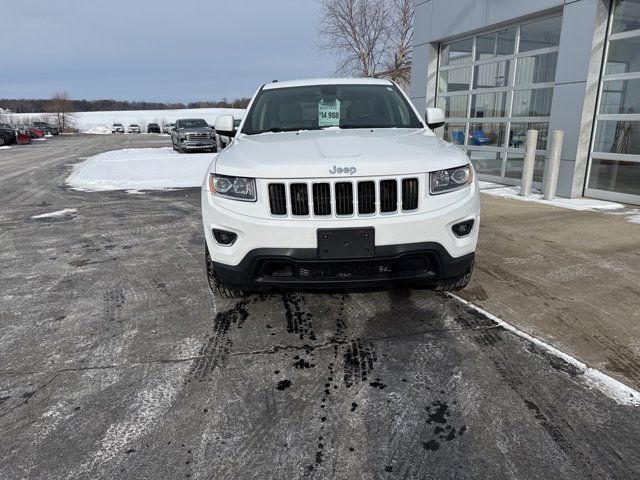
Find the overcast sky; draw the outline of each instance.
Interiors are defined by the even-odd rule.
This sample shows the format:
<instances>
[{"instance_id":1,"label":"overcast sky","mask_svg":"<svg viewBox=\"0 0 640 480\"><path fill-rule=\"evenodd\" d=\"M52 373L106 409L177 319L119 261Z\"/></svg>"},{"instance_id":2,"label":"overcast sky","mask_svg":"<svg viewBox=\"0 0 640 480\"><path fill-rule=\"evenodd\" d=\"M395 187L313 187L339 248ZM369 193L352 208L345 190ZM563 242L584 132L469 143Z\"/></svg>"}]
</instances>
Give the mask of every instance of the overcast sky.
<instances>
[{"instance_id":1,"label":"overcast sky","mask_svg":"<svg viewBox=\"0 0 640 480\"><path fill-rule=\"evenodd\" d=\"M28 2L1 0L0 35L3 44L0 72L0 98L49 98L55 91L66 90L73 99L108 99L182 102L251 96L260 84L275 79L294 79L334 75L334 60L317 51L318 4L316 0L33 0Z\"/></svg>"}]
</instances>

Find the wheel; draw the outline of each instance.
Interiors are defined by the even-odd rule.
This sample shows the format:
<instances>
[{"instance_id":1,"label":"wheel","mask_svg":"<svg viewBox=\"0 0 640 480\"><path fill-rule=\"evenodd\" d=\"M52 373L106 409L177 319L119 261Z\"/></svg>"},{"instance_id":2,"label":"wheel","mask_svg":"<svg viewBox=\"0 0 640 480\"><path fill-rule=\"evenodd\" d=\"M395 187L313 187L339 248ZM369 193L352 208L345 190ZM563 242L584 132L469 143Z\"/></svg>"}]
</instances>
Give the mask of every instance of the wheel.
<instances>
[{"instance_id":1,"label":"wheel","mask_svg":"<svg viewBox=\"0 0 640 480\"><path fill-rule=\"evenodd\" d=\"M0 146L4 146L4 145L8 144L8 140L3 136L0 136Z\"/></svg>"},{"instance_id":2,"label":"wheel","mask_svg":"<svg viewBox=\"0 0 640 480\"><path fill-rule=\"evenodd\" d=\"M207 247L205 245L206 267L208 280L211 291L223 298L241 298L245 296L245 292L241 290L227 286L219 277L216 272Z\"/></svg>"},{"instance_id":3,"label":"wheel","mask_svg":"<svg viewBox=\"0 0 640 480\"><path fill-rule=\"evenodd\" d=\"M178 151L180 154L184 154L185 153L185 149L183 147L179 146L178 147Z\"/></svg>"},{"instance_id":4,"label":"wheel","mask_svg":"<svg viewBox=\"0 0 640 480\"><path fill-rule=\"evenodd\" d=\"M174 151L177 151L178 150L175 144L172 142L172 147Z\"/></svg>"},{"instance_id":5,"label":"wheel","mask_svg":"<svg viewBox=\"0 0 640 480\"><path fill-rule=\"evenodd\" d=\"M439 291L451 291L460 290L466 287L470 281L473 272L474 264L473 262L465 274L459 276L441 280L435 285L434 290Z\"/></svg>"}]
</instances>

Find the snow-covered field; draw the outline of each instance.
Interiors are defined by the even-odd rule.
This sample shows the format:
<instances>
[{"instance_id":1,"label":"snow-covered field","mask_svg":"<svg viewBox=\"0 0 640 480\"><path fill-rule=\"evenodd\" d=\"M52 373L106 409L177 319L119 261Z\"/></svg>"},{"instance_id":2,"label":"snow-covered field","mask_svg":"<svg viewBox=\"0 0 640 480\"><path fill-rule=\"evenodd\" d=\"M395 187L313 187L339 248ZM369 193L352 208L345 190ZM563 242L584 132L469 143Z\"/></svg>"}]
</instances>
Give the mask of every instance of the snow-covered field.
<instances>
[{"instance_id":1,"label":"snow-covered field","mask_svg":"<svg viewBox=\"0 0 640 480\"><path fill-rule=\"evenodd\" d=\"M157 110L121 111L81 112L74 114L72 122L81 132L86 132L97 127L111 127L113 123L121 123L127 126L132 123L141 125L146 133L146 124L153 122L161 124L174 122L181 118L203 118L211 125L215 125L215 119L222 115L232 115L237 119L242 118L246 110L241 109L201 108L201 109ZM29 123L34 119L47 117L47 114L12 114L4 116L15 123Z\"/></svg>"},{"instance_id":2,"label":"snow-covered field","mask_svg":"<svg viewBox=\"0 0 640 480\"><path fill-rule=\"evenodd\" d=\"M74 189L89 191L126 190L136 192L142 190L157 190L190 187L199 187L202 183L208 167L216 155L211 153L195 153L179 154L169 147L159 148L124 149L107 152L94 156L75 166L66 183Z\"/></svg>"}]
</instances>

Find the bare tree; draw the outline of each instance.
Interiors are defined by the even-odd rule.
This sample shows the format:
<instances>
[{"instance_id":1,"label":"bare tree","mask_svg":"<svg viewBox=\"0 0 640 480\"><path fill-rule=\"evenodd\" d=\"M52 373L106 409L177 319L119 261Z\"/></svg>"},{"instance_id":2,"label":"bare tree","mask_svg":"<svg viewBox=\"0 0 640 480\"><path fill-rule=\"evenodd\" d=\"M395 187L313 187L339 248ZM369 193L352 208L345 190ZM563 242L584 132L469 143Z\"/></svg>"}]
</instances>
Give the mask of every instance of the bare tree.
<instances>
[{"instance_id":1,"label":"bare tree","mask_svg":"<svg viewBox=\"0 0 640 480\"><path fill-rule=\"evenodd\" d=\"M62 131L65 131L72 126L73 118L73 113L75 110L73 102L71 101L67 92L63 91L64 92L56 92L47 104L45 109L47 112L55 115L58 126Z\"/></svg>"},{"instance_id":2,"label":"bare tree","mask_svg":"<svg viewBox=\"0 0 640 480\"><path fill-rule=\"evenodd\" d=\"M382 77L397 81L404 89L408 86L410 77L411 51L413 36L413 24L414 0L320 0L321 16L319 31L321 39L320 48L338 56L337 73L370 77Z\"/></svg>"}]
</instances>

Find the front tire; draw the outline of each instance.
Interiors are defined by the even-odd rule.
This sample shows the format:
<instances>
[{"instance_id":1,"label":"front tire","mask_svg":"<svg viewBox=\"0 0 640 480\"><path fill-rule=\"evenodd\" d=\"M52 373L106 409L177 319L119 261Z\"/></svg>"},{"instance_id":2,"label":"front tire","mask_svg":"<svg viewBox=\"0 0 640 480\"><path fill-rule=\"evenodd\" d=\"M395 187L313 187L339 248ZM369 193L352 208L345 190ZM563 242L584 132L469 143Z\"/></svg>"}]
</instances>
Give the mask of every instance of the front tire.
<instances>
[{"instance_id":1,"label":"front tire","mask_svg":"<svg viewBox=\"0 0 640 480\"><path fill-rule=\"evenodd\" d=\"M462 275L438 281L438 282L434 288L435 291L453 291L460 290L464 288L469 284L473 271L474 267L474 263L472 263L467 272Z\"/></svg>"},{"instance_id":2,"label":"front tire","mask_svg":"<svg viewBox=\"0 0 640 480\"><path fill-rule=\"evenodd\" d=\"M228 286L220 279L216 272L207 247L205 246L206 268L209 285L212 292L223 298L228 298L232 299L237 298L243 298L246 293L242 290Z\"/></svg>"}]
</instances>

